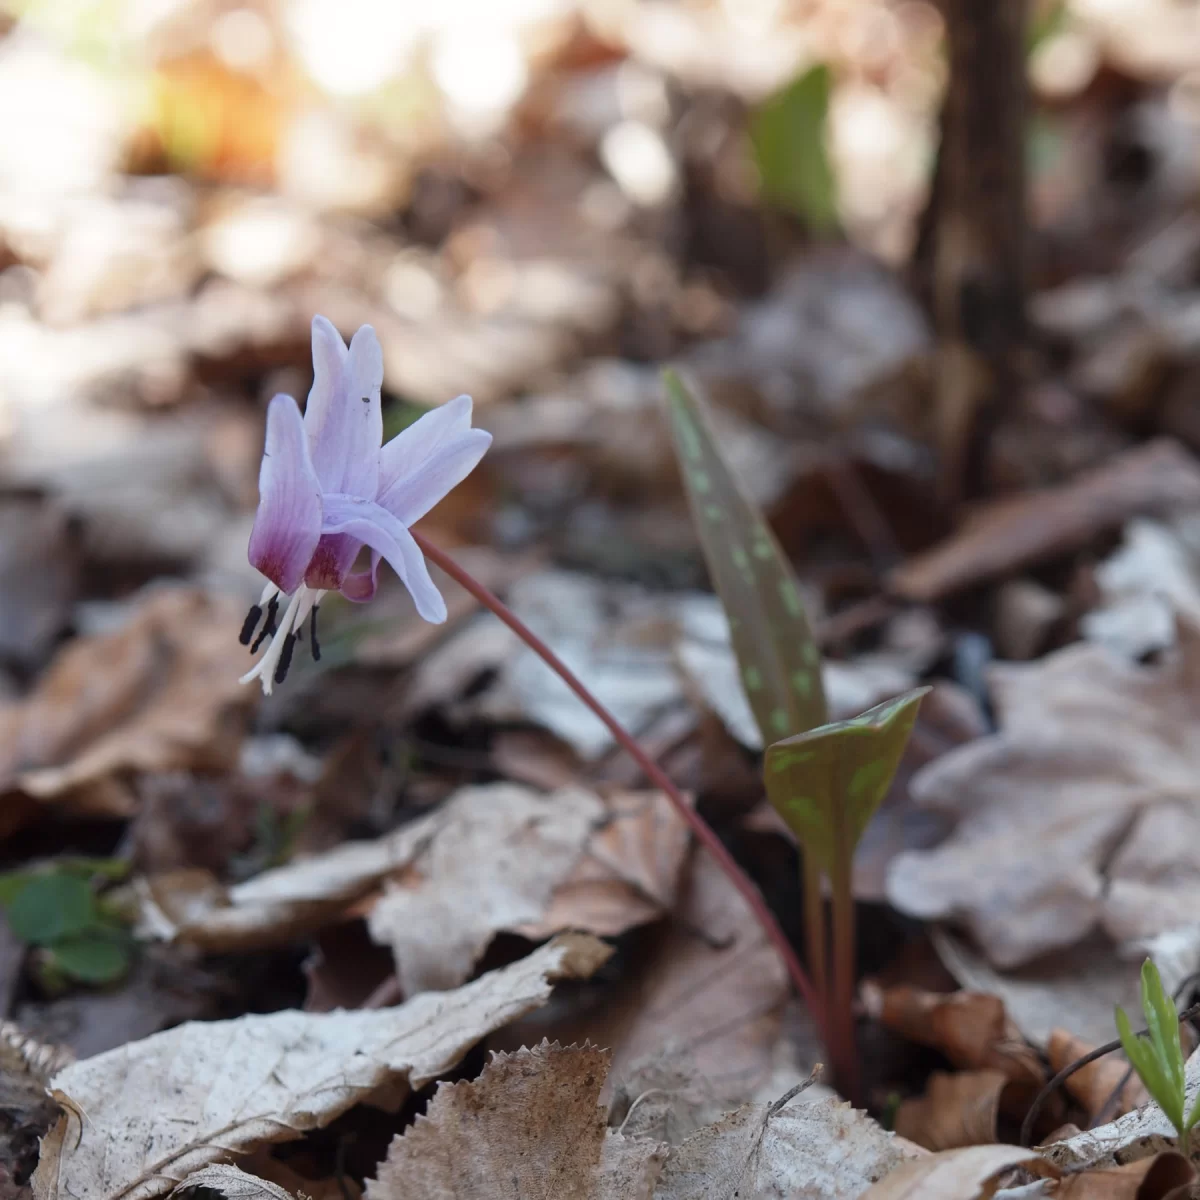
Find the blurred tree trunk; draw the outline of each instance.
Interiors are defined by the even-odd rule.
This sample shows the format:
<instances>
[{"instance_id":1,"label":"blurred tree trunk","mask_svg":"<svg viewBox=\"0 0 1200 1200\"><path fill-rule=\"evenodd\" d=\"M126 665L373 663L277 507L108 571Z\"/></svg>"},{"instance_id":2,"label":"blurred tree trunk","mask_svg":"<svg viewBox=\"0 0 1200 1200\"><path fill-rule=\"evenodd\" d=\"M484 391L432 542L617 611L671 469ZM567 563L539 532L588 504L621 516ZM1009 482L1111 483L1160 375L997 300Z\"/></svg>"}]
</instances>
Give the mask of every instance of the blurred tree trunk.
<instances>
[{"instance_id":1,"label":"blurred tree trunk","mask_svg":"<svg viewBox=\"0 0 1200 1200\"><path fill-rule=\"evenodd\" d=\"M930 272L930 297L939 340L935 395L943 500L951 505L986 489L986 448L1005 401L1016 390L1018 353L1024 336L1026 226L1024 149L1026 109L1025 37L1027 0L941 0L947 31L949 82L942 115L942 141L933 191L922 234Z\"/></svg>"}]
</instances>

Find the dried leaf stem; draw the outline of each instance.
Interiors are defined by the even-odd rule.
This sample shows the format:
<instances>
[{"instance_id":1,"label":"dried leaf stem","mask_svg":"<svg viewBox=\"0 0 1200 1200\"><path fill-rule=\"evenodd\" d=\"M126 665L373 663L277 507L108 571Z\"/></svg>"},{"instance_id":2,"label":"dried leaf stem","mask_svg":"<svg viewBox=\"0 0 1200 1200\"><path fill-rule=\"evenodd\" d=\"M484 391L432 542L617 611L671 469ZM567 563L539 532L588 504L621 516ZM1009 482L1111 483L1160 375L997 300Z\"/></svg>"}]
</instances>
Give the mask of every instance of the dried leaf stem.
<instances>
[{"instance_id":1,"label":"dried leaf stem","mask_svg":"<svg viewBox=\"0 0 1200 1200\"><path fill-rule=\"evenodd\" d=\"M424 554L502 621L549 666L606 727L620 746L633 758L648 779L663 792L747 903L771 943L780 955L791 980L817 1022L832 1055L838 1048L830 1043L827 1021L827 1006L812 985L786 935L755 885L743 871L715 832L693 808L666 774L552 650L497 597L447 554L414 530L413 535Z\"/></svg>"}]
</instances>

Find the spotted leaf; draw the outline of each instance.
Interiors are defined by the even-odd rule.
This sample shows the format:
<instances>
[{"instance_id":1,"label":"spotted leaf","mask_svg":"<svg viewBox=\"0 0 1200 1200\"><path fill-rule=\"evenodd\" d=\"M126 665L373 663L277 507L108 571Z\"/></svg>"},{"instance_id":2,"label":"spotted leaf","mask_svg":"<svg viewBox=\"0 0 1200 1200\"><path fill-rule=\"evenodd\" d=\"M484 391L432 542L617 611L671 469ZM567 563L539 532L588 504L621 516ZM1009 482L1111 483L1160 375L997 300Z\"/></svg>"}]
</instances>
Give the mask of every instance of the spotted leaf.
<instances>
[{"instance_id":1,"label":"spotted leaf","mask_svg":"<svg viewBox=\"0 0 1200 1200\"><path fill-rule=\"evenodd\" d=\"M769 800L796 835L803 848L816 864L832 875L837 864L846 863L891 784L913 726L921 700L929 688L916 688L850 719L821 726L771 744L766 751L765 776Z\"/></svg>"},{"instance_id":2,"label":"spotted leaf","mask_svg":"<svg viewBox=\"0 0 1200 1200\"><path fill-rule=\"evenodd\" d=\"M821 675L821 657L807 621L795 574L758 508L743 494L723 458L699 404L674 372L664 372L672 437L710 575L728 617L743 687L765 745L824 723L827 713Z\"/></svg>"}]
</instances>

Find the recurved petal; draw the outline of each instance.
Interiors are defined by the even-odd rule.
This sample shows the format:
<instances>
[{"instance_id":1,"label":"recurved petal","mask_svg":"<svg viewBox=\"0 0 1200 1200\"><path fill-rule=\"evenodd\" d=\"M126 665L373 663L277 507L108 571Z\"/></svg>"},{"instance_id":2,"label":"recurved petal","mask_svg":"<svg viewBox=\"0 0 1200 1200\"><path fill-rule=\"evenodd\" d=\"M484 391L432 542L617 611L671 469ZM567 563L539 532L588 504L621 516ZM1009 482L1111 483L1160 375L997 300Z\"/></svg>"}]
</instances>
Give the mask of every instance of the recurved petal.
<instances>
[{"instance_id":1,"label":"recurved petal","mask_svg":"<svg viewBox=\"0 0 1200 1200\"><path fill-rule=\"evenodd\" d=\"M448 442L471 427L472 401L470 396L463 394L428 412L384 445L380 455L379 493L381 498L396 484L417 471Z\"/></svg>"},{"instance_id":2,"label":"recurved petal","mask_svg":"<svg viewBox=\"0 0 1200 1200\"><path fill-rule=\"evenodd\" d=\"M319 316L313 323L314 368L316 376L310 398L310 413L306 421L314 465L323 490L373 500L378 490L380 443L383 436L380 397L383 374L382 351L373 329L366 324L359 329L335 365L341 339L330 323ZM328 373L333 372L331 387L325 384Z\"/></svg>"},{"instance_id":3,"label":"recurved petal","mask_svg":"<svg viewBox=\"0 0 1200 1200\"><path fill-rule=\"evenodd\" d=\"M378 501L406 526L413 524L423 516L473 470L491 444L492 435L484 430L468 428L443 440L428 458L411 473L399 478L385 491L381 491Z\"/></svg>"},{"instance_id":4,"label":"recurved petal","mask_svg":"<svg viewBox=\"0 0 1200 1200\"><path fill-rule=\"evenodd\" d=\"M268 406L265 444L259 479L260 500L249 542L248 555L251 564L285 593L290 593L299 585L320 538L322 522L321 489L310 457L308 444L300 411L292 397L279 393Z\"/></svg>"},{"instance_id":5,"label":"recurved petal","mask_svg":"<svg viewBox=\"0 0 1200 1200\"><path fill-rule=\"evenodd\" d=\"M423 555L409 531L393 514L379 504L346 495L325 495L323 531L327 533L346 533L367 545L387 560L410 591L420 617L432 623L442 623L446 618L447 612L445 602L430 576Z\"/></svg>"}]
</instances>

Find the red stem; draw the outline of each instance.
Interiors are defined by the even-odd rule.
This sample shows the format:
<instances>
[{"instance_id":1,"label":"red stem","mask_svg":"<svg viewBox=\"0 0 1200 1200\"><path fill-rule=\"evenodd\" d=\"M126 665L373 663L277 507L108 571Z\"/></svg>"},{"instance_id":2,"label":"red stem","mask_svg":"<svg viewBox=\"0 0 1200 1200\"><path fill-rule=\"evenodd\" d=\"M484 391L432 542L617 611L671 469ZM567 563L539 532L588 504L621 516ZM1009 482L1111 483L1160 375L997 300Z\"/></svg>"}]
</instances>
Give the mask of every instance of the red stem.
<instances>
[{"instance_id":1,"label":"red stem","mask_svg":"<svg viewBox=\"0 0 1200 1200\"><path fill-rule=\"evenodd\" d=\"M410 530L425 555L500 619L554 670L583 703L601 720L621 747L633 758L648 779L662 791L745 900L770 941L782 957L789 976L821 1029L826 1044L833 1048L826 1034L826 1006L816 994L790 942L754 884L742 870L715 832L687 802L684 796L665 773L551 649L518 618L505 604L450 557L415 530Z\"/></svg>"}]
</instances>

